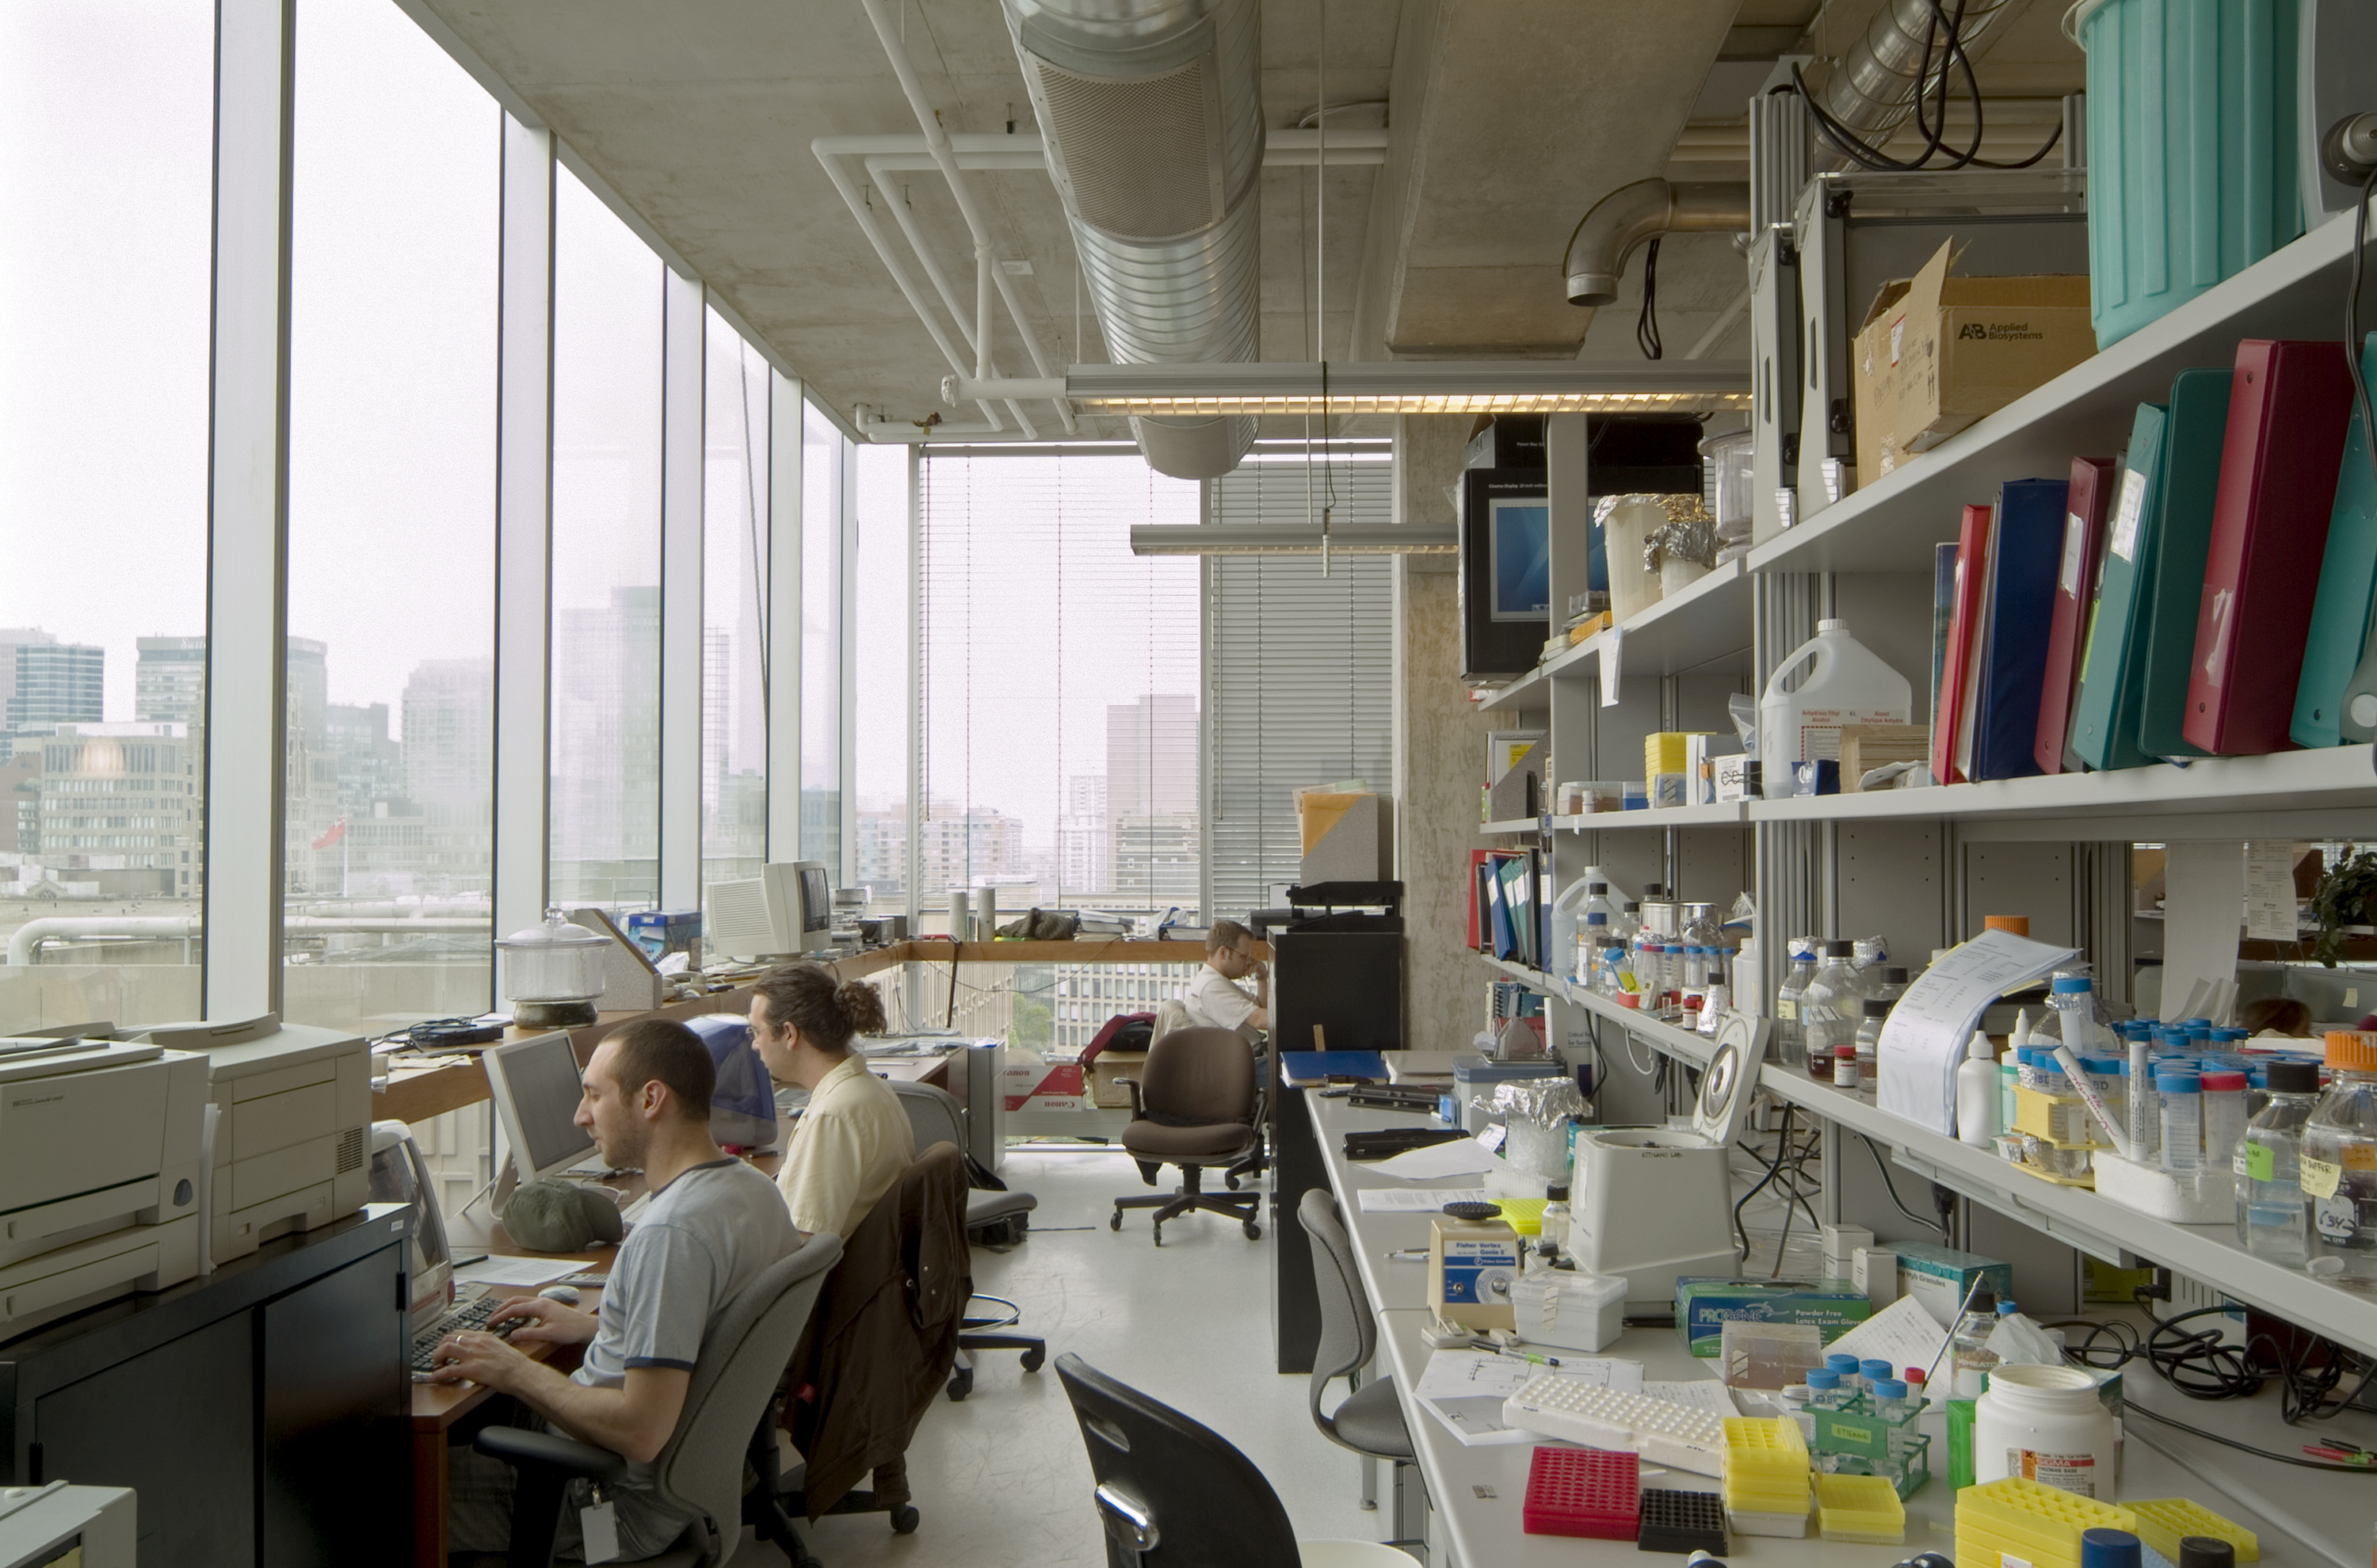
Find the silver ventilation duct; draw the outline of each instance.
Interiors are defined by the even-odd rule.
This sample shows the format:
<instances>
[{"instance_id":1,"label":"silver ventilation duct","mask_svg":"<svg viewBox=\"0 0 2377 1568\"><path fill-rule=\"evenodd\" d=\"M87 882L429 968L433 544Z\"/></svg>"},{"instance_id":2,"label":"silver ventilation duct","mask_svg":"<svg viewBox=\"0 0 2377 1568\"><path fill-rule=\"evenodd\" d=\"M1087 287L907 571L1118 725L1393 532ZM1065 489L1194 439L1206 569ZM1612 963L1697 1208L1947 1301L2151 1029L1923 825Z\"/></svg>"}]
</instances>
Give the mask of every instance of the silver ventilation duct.
<instances>
[{"instance_id":1,"label":"silver ventilation duct","mask_svg":"<svg viewBox=\"0 0 2377 1568\"><path fill-rule=\"evenodd\" d=\"M1846 51L1813 94L1818 108L1876 148L1911 114L1936 15L1932 0L1892 0L1876 14L1864 38ZM1968 54L2008 10L2009 0L1966 0L1957 27L1960 42ZM1929 49L1934 72L1943 68L1941 49ZM1836 169L1847 166L1850 161L1837 154L1828 166Z\"/></svg>"},{"instance_id":2,"label":"silver ventilation duct","mask_svg":"<svg viewBox=\"0 0 2377 1568\"><path fill-rule=\"evenodd\" d=\"M1564 262L1568 300L1573 305L1596 307L1615 302L1625 260L1637 245L1659 234L1678 231L1742 233L1749 230L1750 192L1748 183L1673 184L1660 177L1621 186L1590 209L1572 234Z\"/></svg>"},{"instance_id":3,"label":"silver ventilation duct","mask_svg":"<svg viewBox=\"0 0 2377 1568\"><path fill-rule=\"evenodd\" d=\"M1260 0L1003 0L1003 8L1044 138L1050 174L1069 221L1088 287L1113 360L1121 365L1250 361L1258 359L1259 250L1257 188L1265 138L1260 99ZM1253 418L1134 418L1134 431L1150 466L1177 478L1214 478L1234 469L1254 440Z\"/></svg>"}]
</instances>

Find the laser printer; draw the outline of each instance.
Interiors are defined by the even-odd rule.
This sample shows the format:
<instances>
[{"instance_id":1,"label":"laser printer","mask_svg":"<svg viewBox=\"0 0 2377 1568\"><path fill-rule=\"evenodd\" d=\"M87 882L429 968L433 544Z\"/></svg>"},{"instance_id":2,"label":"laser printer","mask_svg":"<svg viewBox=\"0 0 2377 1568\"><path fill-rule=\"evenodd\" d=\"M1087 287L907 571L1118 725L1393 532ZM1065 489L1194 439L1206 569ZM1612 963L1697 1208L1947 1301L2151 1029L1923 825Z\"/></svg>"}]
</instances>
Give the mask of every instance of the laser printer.
<instances>
[{"instance_id":1,"label":"laser printer","mask_svg":"<svg viewBox=\"0 0 2377 1568\"><path fill-rule=\"evenodd\" d=\"M132 1290L159 1290L192 1278L198 1272L207 1072L204 1058L145 1044L77 1038L0 1038L0 1340Z\"/></svg>"},{"instance_id":2,"label":"laser printer","mask_svg":"<svg viewBox=\"0 0 2377 1568\"><path fill-rule=\"evenodd\" d=\"M240 1022L161 1023L145 1031L150 1044L202 1054L208 1061L209 1099L215 1110L209 1175L210 1258L215 1264L254 1252L261 1242L345 1216L364 1205L368 1185L371 1119L370 1059L366 1041L346 1030L284 1023L269 1013Z\"/></svg>"}]
</instances>

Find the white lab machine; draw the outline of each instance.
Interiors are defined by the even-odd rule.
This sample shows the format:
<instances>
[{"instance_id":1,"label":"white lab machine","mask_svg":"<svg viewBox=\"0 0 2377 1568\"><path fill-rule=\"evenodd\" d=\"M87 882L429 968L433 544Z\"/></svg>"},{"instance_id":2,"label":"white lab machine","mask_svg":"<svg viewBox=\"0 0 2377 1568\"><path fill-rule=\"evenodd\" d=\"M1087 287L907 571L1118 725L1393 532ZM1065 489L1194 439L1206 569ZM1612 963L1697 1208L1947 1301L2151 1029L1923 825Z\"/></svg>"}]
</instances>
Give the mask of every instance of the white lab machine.
<instances>
[{"instance_id":1,"label":"white lab machine","mask_svg":"<svg viewBox=\"0 0 2377 1568\"><path fill-rule=\"evenodd\" d=\"M1646 1127L1601 1129L1580 1133L1570 1243L1581 1271L1627 1278L1629 1312L1665 1311L1672 1303L1678 1276L1732 1276L1739 1261L1732 1232L1728 1150L1753 1093L1770 1027L1764 1020L1729 1010L1720 1024L1713 1055L1703 1072L1690 1131Z\"/></svg>"},{"instance_id":2,"label":"white lab machine","mask_svg":"<svg viewBox=\"0 0 2377 1568\"><path fill-rule=\"evenodd\" d=\"M0 1340L131 1290L161 1289L194 1277L198 1271L207 1076L204 1059L148 1045L74 1038L0 1039Z\"/></svg>"},{"instance_id":3,"label":"white lab machine","mask_svg":"<svg viewBox=\"0 0 2377 1568\"><path fill-rule=\"evenodd\" d=\"M59 1480L38 1486L0 1488L0 1568L136 1568L137 1546L137 1495L129 1489L74 1485Z\"/></svg>"},{"instance_id":4,"label":"white lab machine","mask_svg":"<svg viewBox=\"0 0 2377 1568\"><path fill-rule=\"evenodd\" d=\"M145 1031L151 1044L203 1054L209 1060L209 1096L216 1114L209 1170L210 1259L216 1264L253 1253L262 1242L341 1218L364 1206L367 1188L371 1116L370 1056L365 1040L345 1030L288 1024L269 1013L245 1022L162 1023Z\"/></svg>"}]
</instances>

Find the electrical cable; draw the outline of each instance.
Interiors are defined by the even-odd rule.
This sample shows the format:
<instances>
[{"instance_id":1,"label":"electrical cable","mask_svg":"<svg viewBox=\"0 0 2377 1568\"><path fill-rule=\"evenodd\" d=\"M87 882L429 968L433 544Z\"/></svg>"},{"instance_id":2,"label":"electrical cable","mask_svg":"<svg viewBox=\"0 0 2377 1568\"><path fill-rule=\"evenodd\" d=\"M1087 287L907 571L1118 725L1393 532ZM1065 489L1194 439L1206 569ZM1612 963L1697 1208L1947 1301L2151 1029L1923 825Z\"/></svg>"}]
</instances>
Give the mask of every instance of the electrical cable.
<instances>
[{"instance_id":1,"label":"electrical cable","mask_svg":"<svg viewBox=\"0 0 2377 1568\"><path fill-rule=\"evenodd\" d=\"M2337 1465L2267 1450L2220 1435L2147 1408L2143 1404L2125 1402L2124 1414L2143 1415L2156 1422L2243 1453L2302 1468L2366 1477L2377 1474L2377 1466Z\"/></svg>"},{"instance_id":2,"label":"electrical cable","mask_svg":"<svg viewBox=\"0 0 2377 1568\"><path fill-rule=\"evenodd\" d=\"M1935 1219L1927 1219L1906 1207L1895 1191L1894 1182L1872 1139L1860 1132L1858 1138L1868 1149L1869 1153L1883 1180L1891 1201L1902 1215L1939 1232L1945 1240L1950 1233L1946 1226Z\"/></svg>"},{"instance_id":3,"label":"electrical cable","mask_svg":"<svg viewBox=\"0 0 2377 1568\"><path fill-rule=\"evenodd\" d=\"M2028 168L2039 162L2060 143L2063 129L2060 124L2035 153L2016 162L1996 162L1977 157L1985 126L1981 93L1961 35L1964 0L1959 0L1953 16L1934 0L1914 96L1914 119L1926 138L1923 150L1910 160L1894 159L1868 142L1824 110L1808 86L1801 67L1794 64L1792 79L1821 135L1844 156L1870 171L1914 172L1927 169L1943 150L1950 69L1962 71L1975 120L1971 145L1964 152L1951 152L1947 168L1973 167L2003 171ZM1933 47L1942 41L1936 86L1938 126L1924 117L1925 78L1930 75Z\"/></svg>"},{"instance_id":4,"label":"electrical cable","mask_svg":"<svg viewBox=\"0 0 2377 1568\"><path fill-rule=\"evenodd\" d=\"M1663 349L1656 317L1656 275L1661 239L1654 235L1645 247L1642 304L1635 332L1638 347L1646 360L1656 361L1662 358Z\"/></svg>"},{"instance_id":5,"label":"electrical cable","mask_svg":"<svg viewBox=\"0 0 2377 1568\"><path fill-rule=\"evenodd\" d=\"M2372 418L2371 397L2363 366L2363 345L2358 323L2358 303L2363 279L2368 209L2372 197L2377 197L2377 167L2362 183L2355 209L2349 274L2345 314L2345 351L2364 435L2364 450L2371 468L2372 475L2377 477L2377 418Z\"/></svg>"}]
</instances>

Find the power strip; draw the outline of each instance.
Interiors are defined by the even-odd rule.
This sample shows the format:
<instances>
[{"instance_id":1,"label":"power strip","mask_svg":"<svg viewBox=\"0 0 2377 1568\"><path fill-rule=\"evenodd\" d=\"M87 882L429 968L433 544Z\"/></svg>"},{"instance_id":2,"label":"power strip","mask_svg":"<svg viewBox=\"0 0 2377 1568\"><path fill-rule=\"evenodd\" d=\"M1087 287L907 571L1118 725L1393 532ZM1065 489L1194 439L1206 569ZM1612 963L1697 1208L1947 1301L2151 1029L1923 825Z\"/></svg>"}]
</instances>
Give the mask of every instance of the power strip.
<instances>
[{"instance_id":1,"label":"power strip","mask_svg":"<svg viewBox=\"0 0 2377 1568\"><path fill-rule=\"evenodd\" d=\"M2174 1270L2170 1272L2170 1296L2166 1309L2156 1309L2161 1316L2168 1317L2191 1311L2224 1310L2219 1317L2192 1318L2185 1327L2191 1332L2201 1333L2216 1325L2222 1344L2240 1347L2248 1342L2245 1308L2229 1300L2217 1287Z\"/></svg>"}]
</instances>

